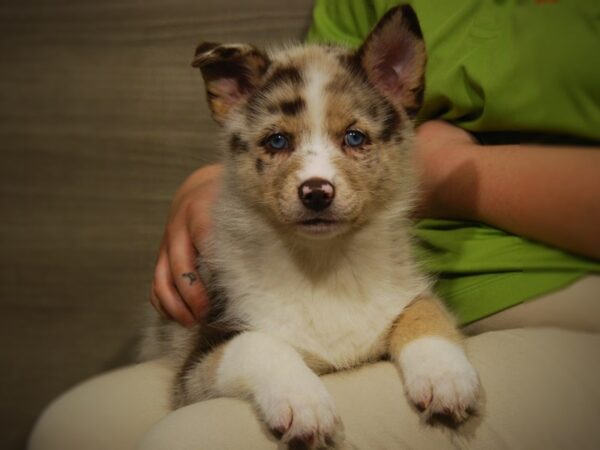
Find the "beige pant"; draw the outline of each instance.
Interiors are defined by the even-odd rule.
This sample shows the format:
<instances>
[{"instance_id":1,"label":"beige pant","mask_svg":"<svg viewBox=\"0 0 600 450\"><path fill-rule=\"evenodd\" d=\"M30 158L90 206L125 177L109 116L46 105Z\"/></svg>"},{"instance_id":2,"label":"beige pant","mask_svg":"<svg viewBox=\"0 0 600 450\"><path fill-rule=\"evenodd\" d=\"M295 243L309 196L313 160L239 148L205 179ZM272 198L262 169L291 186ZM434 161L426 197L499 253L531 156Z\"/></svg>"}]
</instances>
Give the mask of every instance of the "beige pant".
<instances>
[{"instance_id":1,"label":"beige pant","mask_svg":"<svg viewBox=\"0 0 600 450\"><path fill-rule=\"evenodd\" d=\"M481 378L483 395L479 414L456 430L440 425L432 426L421 422L404 397L400 377L391 363L382 362L353 370L323 377L327 387L334 397L350 443L362 450L415 448L420 449L468 448L477 449L600 449L600 276L591 276L564 290L517 307L467 327L467 333L479 333L466 339L467 351ZM217 399L195 404L170 413L167 407L167 394L171 373L157 361L125 368L101 375L74 388L53 402L42 415L30 439L29 450L126 450L277 449L277 443L262 426L248 403L235 399Z\"/></svg>"}]
</instances>

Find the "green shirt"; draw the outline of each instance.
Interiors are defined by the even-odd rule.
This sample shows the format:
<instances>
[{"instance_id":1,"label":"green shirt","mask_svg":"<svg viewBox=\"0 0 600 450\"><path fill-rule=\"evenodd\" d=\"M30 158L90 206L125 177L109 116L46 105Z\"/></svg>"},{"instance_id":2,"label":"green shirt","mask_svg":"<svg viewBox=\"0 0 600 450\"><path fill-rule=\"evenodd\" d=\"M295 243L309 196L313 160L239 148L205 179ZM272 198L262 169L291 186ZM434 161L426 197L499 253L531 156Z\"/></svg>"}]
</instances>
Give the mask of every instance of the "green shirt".
<instances>
[{"instance_id":1,"label":"green shirt","mask_svg":"<svg viewBox=\"0 0 600 450\"><path fill-rule=\"evenodd\" d=\"M442 118L474 133L484 141L526 141L599 143L600 137L600 2L596 0L542 0L496 2L479 0L412 0L412 4L420 21L428 53L425 96L419 120ZM563 287L592 271L600 273L600 263L583 258L476 223L425 220L418 224L416 231L419 242L418 253L426 269L438 275L437 291L457 314L462 324L479 319L526 300ZM360 45L378 19L391 7L403 2L388 0L316 0L309 41L342 43L354 47Z\"/></svg>"}]
</instances>

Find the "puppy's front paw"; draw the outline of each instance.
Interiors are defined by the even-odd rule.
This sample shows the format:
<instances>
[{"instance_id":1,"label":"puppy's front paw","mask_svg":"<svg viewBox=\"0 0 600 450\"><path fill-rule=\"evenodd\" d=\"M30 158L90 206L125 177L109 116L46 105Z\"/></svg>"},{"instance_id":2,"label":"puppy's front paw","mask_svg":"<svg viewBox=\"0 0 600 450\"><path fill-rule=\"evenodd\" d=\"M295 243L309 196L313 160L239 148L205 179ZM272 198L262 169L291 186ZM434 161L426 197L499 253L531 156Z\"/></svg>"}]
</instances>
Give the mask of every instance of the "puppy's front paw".
<instances>
[{"instance_id":1,"label":"puppy's front paw","mask_svg":"<svg viewBox=\"0 0 600 450\"><path fill-rule=\"evenodd\" d=\"M469 416L469 412L475 410L479 392L479 379L477 373L468 360L461 346L449 340L439 337L423 337L407 344L401 351L399 357L399 363L403 376L407 395L417 408L428 418L434 415L450 416L456 422L461 422Z\"/></svg>"},{"instance_id":2,"label":"puppy's front paw","mask_svg":"<svg viewBox=\"0 0 600 450\"><path fill-rule=\"evenodd\" d=\"M337 414L333 400L317 376L288 380L284 383L273 383L256 392L255 399L258 407L267 425L279 439L288 445L290 449L329 448L335 448L337 443L343 439L343 426Z\"/></svg>"}]
</instances>

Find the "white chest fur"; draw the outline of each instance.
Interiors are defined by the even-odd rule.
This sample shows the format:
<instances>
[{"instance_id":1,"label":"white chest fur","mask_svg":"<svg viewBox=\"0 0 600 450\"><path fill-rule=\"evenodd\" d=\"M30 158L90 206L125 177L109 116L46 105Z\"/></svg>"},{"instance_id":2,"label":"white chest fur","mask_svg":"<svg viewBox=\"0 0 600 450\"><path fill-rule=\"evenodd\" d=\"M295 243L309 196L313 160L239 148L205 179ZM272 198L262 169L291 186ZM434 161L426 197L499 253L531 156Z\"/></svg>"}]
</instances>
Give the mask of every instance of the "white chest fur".
<instances>
[{"instance_id":1,"label":"white chest fur","mask_svg":"<svg viewBox=\"0 0 600 450\"><path fill-rule=\"evenodd\" d=\"M323 271L307 266L308 262L296 260L280 242L272 242L251 251L238 251L228 255L227 284L230 300L227 306L228 316L241 320L253 330L262 331L281 338L306 356L318 360L321 366L338 369L347 368L382 355L385 351L385 338L393 322L407 304L423 291L425 285L409 263L399 264L389 245L355 245L345 250L340 257L334 256L323 262Z\"/></svg>"},{"instance_id":2,"label":"white chest fur","mask_svg":"<svg viewBox=\"0 0 600 450\"><path fill-rule=\"evenodd\" d=\"M368 291L347 295L328 289L313 288L295 292L283 289L280 294L259 295L247 297L244 302L238 305L238 309L243 309L254 328L276 336L284 340L304 354L312 357L336 369L347 368L382 355L385 351L385 338L394 320L410 300L399 292Z\"/></svg>"}]
</instances>

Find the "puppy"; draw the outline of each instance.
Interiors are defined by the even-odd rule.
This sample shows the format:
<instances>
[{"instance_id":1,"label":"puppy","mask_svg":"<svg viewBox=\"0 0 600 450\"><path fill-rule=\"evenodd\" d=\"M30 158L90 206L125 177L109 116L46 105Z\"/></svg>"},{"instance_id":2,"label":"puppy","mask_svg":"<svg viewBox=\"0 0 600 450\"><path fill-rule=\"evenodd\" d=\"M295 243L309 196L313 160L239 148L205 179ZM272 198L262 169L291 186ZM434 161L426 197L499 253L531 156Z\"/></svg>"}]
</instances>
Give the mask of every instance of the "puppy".
<instances>
[{"instance_id":1,"label":"puppy","mask_svg":"<svg viewBox=\"0 0 600 450\"><path fill-rule=\"evenodd\" d=\"M193 65L199 68L206 83L207 98L214 118L223 128L225 177L214 213L215 225L198 268L212 298L209 319L190 330L158 318L146 333L145 356L168 356L177 373L173 389L173 408L216 396L234 396L250 400L268 427L287 444L303 443L314 448L333 446L342 439L342 426L332 399L317 376L390 356L401 372L407 396L424 415L443 414L462 422L475 405L479 388L478 376L465 355L455 323L430 289L430 281L420 272L411 254L409 215L414 203L416 184L411 153L413 142L413 118L421 105L424 86L425 48L417 18L409 5L389 10L357 51L330 46L300 45L264 52L250 45L200 44Z\"/></svg>"}]
</instances>

